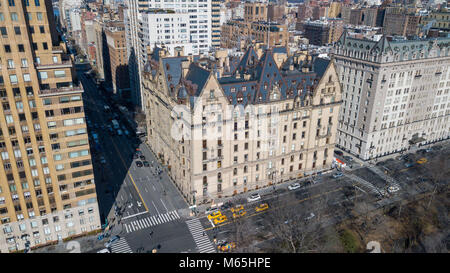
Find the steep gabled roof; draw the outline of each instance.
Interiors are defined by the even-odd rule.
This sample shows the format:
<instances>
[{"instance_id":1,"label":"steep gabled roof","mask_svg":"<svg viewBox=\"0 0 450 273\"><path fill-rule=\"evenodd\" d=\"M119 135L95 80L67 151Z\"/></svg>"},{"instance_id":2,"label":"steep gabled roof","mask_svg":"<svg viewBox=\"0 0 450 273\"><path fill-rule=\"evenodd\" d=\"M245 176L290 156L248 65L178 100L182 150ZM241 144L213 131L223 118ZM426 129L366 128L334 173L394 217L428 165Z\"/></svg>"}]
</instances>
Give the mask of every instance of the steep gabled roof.
<instances>
[{"instance_id":1,"label":"steep gabled roof","mask_svg":"<svg viewBox=\"0 0 450 273\"><path fill-rule=\"evenodd\" d=\"M253 68L256 64L258 61L258 56L252 46L250 46L244 55L241 59L238 66L235 69L232 74L235 75L238 71L241 75L242 74L248 70Z\"/></svg>"},{"instance_id":2,"label":"steep gabled roof","mask_svg":"<svg viewBox=\"0 0 450 273\"><path fill-rule=\"evenodd\" d=\"M175 87L179 82L182 74L181 66L181 62L188 59L185 57L166 57L161 59L163 67L165 74L165 78L167 86L170 91L171 87Z\"/></svg>"},{"instance_id":3,"label":"steep gabled roof","mask_svg":"<svg viewBox=\"0 0 450 273\"><path fill-rule=\"evenodd\" d=\"M194 94L191 94L191 96L199 96L211 72L205 69L194 63L191 63L189 67L188 73L186 75L185 79L193 84L194 84L198 87L197 88Z\"/></svg>"}]
</instances>

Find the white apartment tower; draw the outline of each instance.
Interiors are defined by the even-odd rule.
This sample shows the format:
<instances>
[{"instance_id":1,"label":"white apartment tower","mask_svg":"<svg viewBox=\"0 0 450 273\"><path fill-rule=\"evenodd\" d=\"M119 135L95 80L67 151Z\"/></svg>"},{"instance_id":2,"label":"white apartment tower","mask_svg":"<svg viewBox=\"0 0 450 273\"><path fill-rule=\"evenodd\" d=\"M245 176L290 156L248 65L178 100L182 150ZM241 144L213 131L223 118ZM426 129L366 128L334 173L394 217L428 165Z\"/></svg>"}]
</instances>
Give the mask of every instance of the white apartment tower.
<instances>
[{"instance_id":1,"label":"white apartment tower","mask_svg":"<svg viewBox=\"0 0 450 273\"><path fill-rule=\"evenodd\" d=\"M345 32L337 42L333 50L339 76L343 89L343 102L340 113L338 125L337 146L365 160L408 149L415 146L449 138L450 126L449 116L450 112L450 73L449 69L450 61L450 38L443 38L408 40L390 39L383 37L378 41L354 38Z\"/></svg>"},{"instance_id":2,"label":"white apartment tower","mask_svg":"<svg viewBox=\"0 0 450 273\"><path fill-rule=\"evenodd\" d=\"M142 98L141 95L141 73L147 57L147 47L153 48L155 44L159 45L164 43L169 50L170 53L174 52L176 47L183 45L184 53L195 55L208 53L212 45L212 17L211 0L167 0L163 1L159 0L148 0L144 1L136 0L127 0L127 8L124 12L127 40L127 48L129 60L130 82L132 93L132 100L137 106L141 107ZM160 25L160 29L155 26ZM185 28L186 33L182 32Z\"/></svg>"}]
</instances>

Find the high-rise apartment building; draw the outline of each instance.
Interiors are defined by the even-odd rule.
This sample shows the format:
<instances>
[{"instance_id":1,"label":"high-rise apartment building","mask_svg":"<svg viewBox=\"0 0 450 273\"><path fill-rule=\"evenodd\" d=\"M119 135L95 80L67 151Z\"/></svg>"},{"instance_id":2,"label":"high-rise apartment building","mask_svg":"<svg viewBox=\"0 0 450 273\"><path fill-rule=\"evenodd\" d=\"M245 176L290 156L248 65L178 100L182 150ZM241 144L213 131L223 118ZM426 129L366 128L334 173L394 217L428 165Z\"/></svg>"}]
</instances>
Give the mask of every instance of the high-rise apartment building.
<instances>
[{"instance_id":1,"label":"high-rise apartment building","mask_svg":"<svg viewBox=\"0 0 450 273\"><path fill-rule=\"evenodd\" d=\"M353 38L345 32L335 45L334 52L339 77L343 87L343 102L339 118L338 127L337 145L343 149L366 160L407 149L412 145L417 145L441 140L449 137L450 127L450 94L450 38L406 40L388 40L386 36L378 40Z\"/></svg>"},{"instance_id":2,"label":"high-rise apartment building","mask_svg":"<svg viewBox=\"0 0 450 273\"><path fill-rule=\"evenodd\" d=\"M211 3L211 43L212 47L216 48L220 48L220 39L221 23L220 19L221 15L221 1L217 0L212 0Z\"/></svg>"},{"instance_id":3,"label":"high-rise apartment building","mask_svg":"<svg viewBox=\"0 0 450 273\"><path fill-rule=\"evenodd\" d=\"M323 45L330 44L338 40L342 34L344 25L342 18L326 18L326 19L314 21L307 21L303 23L304 35L309 41L310 44L317 45Z\"/></svg>"},{"instance_id":4,"label":"high-rise apartment building","mask_svg":"<svg viewBox=\"0 0 450 273\"><path fill-rule=\"evenodd\" d=\"M250 47L238 63L218 57L220 65L224 64L224 71L232 71L225 76L215 69L219 66L213 61L203 68L192 56L167 58L158 52L146 68L144 76L144 94L149 143L160 160L168 166L170 175L184 196L192 203L210 202L216 198L226 197L330 169L332 165L338 114L341 101L340 84L332 61L314 58L304 52L286 58L279 68L275 59L279 48L263 51L260 58L254 48Z\"/></svg>"},{"instance_id":5,"label":"high-rise apartment building","mask_svg":"<svg viewBox=\"0 0 450 273\"><path fill-rule=\"evenodd\" d=\"M104 62L108 62L107 68L105 71L105 79L107 82L111 82L113 94L117 94L124 99L129 99L129 86L128 63L126 50L125 31L123 25L116 22L115 26L106 27L104 31L106 40L106 45L104 55L107 59L103 60Z\"/></svg>"},{"instance_id":6,"label":"high-rise apartment building","mask_svg":"<svg viewBox=\"0 0 450 273\"><path fill-rule=\"evenodd\" d=\"M220 24L220 4L217 8L217 16L212 17L213 9L216 14L216 7L212 8L212 0L193 0L189 2L162 2L159 0L148 0L144 1L134 0L128 0L124 18L125 22L127 39L127 46L129 59L130 77L132 100L137 106L141 106L141 73L146 60L147 47L153 48L154 44L145 45L144 49L142 43L142 29L140 25L144 11L148 10L157 11L162 10L166 11L170 10L178 14L189 14L189 29L187 34L189 35L189 42L193 44L192 47L193 55L206 54L212 49L212 18L216 18ZM217 30L217 23L214 25Z\"/></svg>"},{"instance_id":7,"label":"high-rise apartment building","mask_svg":"<svg viewBox=\"0 0 450 273\"><path fill-rule=\"evenodd\" d=\"M0 73L0 221L0 252L13 251L46 244L68 237L100 229L100 222L88 137L86 130L82 97L83 87L72 77L73 69L72 61L66 53L65 44L59 41L56 31L51 0L19 1L18 0L1 1L0 12L1 45L0 50L1 64Z\"/></svg>"}]
</instances>

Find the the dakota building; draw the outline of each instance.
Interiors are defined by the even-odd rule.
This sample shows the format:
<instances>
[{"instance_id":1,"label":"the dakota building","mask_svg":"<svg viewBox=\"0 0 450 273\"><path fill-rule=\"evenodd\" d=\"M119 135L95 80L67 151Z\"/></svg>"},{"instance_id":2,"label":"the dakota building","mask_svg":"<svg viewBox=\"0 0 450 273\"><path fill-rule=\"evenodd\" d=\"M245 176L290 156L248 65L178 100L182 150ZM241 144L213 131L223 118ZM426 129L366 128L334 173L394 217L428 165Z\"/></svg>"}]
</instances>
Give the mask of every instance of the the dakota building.
<instances>
[{"instance_id":1,"label":"the dakota building","mask_svg":"<svg viewBox=\"0 0 450 273\"><path fill-rule=\"evenodd\" d=\"M208 202L217 198L225 197L326 170L332 166L338 116L341 100L341 89L333 61L313 57L304 52L291 56L277 54L277 60L284 59L279 67L274 58L274 51L281 52L277 49L263 50L250 47L241 59L234 61L227 56L218 54L215 60L195 57L165 57L164 50L155 50L144 74L144 105L147 116L148 134L148 143L163 163L168 166L171 176L182 193L192 203Z\"/></svg>"}]
</instances>

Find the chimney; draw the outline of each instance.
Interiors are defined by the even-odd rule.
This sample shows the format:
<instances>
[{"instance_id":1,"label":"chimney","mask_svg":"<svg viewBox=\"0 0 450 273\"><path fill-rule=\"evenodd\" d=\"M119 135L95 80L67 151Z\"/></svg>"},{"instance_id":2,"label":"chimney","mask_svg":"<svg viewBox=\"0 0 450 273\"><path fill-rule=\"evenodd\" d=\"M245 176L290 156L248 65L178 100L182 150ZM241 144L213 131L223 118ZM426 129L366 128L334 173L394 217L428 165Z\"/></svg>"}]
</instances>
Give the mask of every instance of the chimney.
<instances>
[{"instance_id":1,"label":"chimney","mask_svg":"<svg viewBox=\"0 0 450 273\"><path fill-rule=\"evenodd\" d=\"M250 80L251 75L249 74L244 74L244 79L246 80Z\"/></svg>"},{"instance_id":2,"label":"chimney","mask_svg":"<svg viewBox=\"0 0 450 273\"><path fill-rule=\"evenodd\" d=\"M189 68L191 62L189 57L188 59L181 62L182 72L183 77L187 77L185 76L187 75Z\"/></svg>"}]
</instances>

